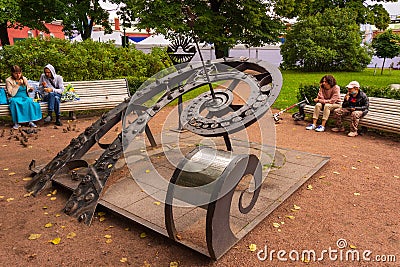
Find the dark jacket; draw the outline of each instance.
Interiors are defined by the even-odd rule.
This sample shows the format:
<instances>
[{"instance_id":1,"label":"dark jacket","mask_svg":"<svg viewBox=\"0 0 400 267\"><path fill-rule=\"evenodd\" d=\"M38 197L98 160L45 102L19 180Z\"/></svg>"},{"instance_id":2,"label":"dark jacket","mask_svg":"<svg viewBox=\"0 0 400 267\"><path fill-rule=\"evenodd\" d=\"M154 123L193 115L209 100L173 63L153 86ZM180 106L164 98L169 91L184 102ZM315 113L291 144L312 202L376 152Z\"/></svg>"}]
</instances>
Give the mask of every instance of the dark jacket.
<instances>
[{"instance_id":1,"label":"dark jacket","mask_svg":"<svg viewBox=\"0 0 400 267\"><path fill-rule=\"evenodd\" d=\"M359 111L363 111L362 117L363 116L364 116L368 113L369 105L369 100L367 96L363 91L359 91L355 99L355 102L350 101L352 100L351 96L348 100L344 100L342 104L342 107L345 108L355 108L355 110Z\"/></svg>"}]
</instances>

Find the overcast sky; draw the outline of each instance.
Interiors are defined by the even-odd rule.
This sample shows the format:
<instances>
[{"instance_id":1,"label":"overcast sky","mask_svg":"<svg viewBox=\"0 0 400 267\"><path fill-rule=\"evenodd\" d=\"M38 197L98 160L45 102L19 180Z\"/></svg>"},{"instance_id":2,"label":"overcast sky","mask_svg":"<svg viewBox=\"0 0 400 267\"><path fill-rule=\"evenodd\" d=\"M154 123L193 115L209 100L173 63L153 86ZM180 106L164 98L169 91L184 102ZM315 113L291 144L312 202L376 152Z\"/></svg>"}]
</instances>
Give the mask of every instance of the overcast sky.
<instances>
[{"instance_id":1,"label":"overcast sky","mask_svg":"<svg viewBox=\"0 0 400 267\"><path fill-rule=\"evenodd\" d=\"M393 3L381 3L387 10L390 15L400 15L400 2L397 2ZM101 5L104 9L109 10L110 15L110 19L113 19L115 16L116 18L116 12L115 10L118 6L114 4L112 4L106 1L99 1ZM367 1L367 3L372 3L375 1Z\"/></svg>"},{"instance_id":2,"label":"overcast sky","mask_svg":"<svg viewBox=\"0 0 400 267\"><path fill-rule=\"evenodd\" d=\"M400 15L400 3L398 2L394 2L396 3L381 3L386 9L390 15ZM367 1L367 3L371 3L375 1Z\"/></svg>"}]
</instances>

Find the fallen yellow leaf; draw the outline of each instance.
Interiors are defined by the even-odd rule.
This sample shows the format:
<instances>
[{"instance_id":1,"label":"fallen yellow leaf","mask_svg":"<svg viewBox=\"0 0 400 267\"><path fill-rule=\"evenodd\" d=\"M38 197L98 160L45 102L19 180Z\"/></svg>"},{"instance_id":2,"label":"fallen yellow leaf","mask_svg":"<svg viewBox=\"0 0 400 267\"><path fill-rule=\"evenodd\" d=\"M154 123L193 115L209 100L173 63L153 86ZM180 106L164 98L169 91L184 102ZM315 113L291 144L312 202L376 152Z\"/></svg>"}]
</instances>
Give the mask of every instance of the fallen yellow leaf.
<instances>
[{"instance_id":1,"label":"fallen yellow leaf","mask_svg":"<svg viewBox=\"0 0 400 267\"><path fill-rule=\"evenodd\" d=\"M106 167L109 169L113 167L112 166L114 165L110 164Z\"/></svg>"},{"instance_id":2,"label":"fallen yellow leaf","mask_svg":"<svg viewBox=\"0 0 400 267\"><path fill-rule=\"evenodd\" d=\"M35 240L41 237L41 234L29 234L31 235L27 238L30 240Z\"/></svg>"},{"instance_id":3,"label":"fallen yellow leaf","mask_svg":"<svg viewBox=\"0 0 400 267\"><path fill-rule=\"evenodd\" d=\"M47 224L46 223L44 227L46 228L49 228L53 226L53 224L52 223L48 223Z\"/></svg>"},{"instance_id":4,"label":"fallen yellow leaf","mask_svg":"<svg viewBox=\"0 0 400 267\"><path fill-rule=\"evenodd\" d=\"M130 229L131 228L127 227L123 229L126 231L130 231Z\"/></svg>"},{"instance_id":5,"label":"fallen yellow leaf","mask_svg":"<svg viewBox=\"0 0 400 267\"><path fill-rule=\"evenodd\" d=\"M350 168L353 170L357 170L357 168L353 166Z\"/></svg>"},{"instance_id":6,"label":"fallen yellow leaf","mask_svg":"<svg viewBox=\"0 0 400 267\"><path fill-rule=\"evenodd\" d=\"M99 218L99 221L102 222L106 220L106 217L103 216Z\"/></svg>"},{"instance_id":7,"label":"fallen yellow leaf","mask_svg":"<svg viewBox=\"0 0 400 267\"><path fill-rule=\"evenodd\" d=\"M290 219L294 219L295 217L296 216L286 215L286 217Z\"/></svg>"},{"instance_id":8,"label":"fallen yellow leaf","mask_svg":"<svg viewBox=\"0 0 400 267\"><path fill-rule=\"evenodd\" d=\"M326 177L325 175L321 175L320 177L319 175L319 179L322 179Z\"/></svg>"},{"instance_id":9,"label":"fallen yellow leaf","mask_svg":"<svg viewBox=\"0 0 400 267\"><path fill-rule=\"evenodd\" d=\"M120 259L120 262L124 263L128 261L127 258L124 257Z\"/></svg>"},{"instance_id":10,"label":"fallen yellow leaf","mask_svg":"<svg viewBox=\"0 0 400 267\"><path fill-rule=\"evenodd\" d=\"M336 171L334 171L333 174L339 175L340 173Z\"/></svg>"},{"instance_id":11,"label":"fallen yellow leaf","mask_svg":"<svg viewBox=\"0 0 400 267\"><path fill-rule=\"evenodd\" d=\"M360 160L358 160L356 161L361 163L362 161L363 160L358 159Z\"/></svg>"},{"instance_id":12,"label":"fallen yellow leaf","mask_svg":"<svg viewBox=\"0 0 400 267\"><path fill-rule=\"evenodd\" d=\"M393 177L398 179L399 178L400 178L399 176L395 175Z\"/></svg>"},{"instance_id":13,"label":"fallen yellow leaf","mask_svg":"<svg viewBox=\"0 0 400 267\"><path fill-rule=\"evenodd\" d=\"M48 242L50 242L55 245L57 245L61 242L61 238L58 237L52 240Z\"/></svg>"},{"instance_id":14,"label":"fallen yellow leaf","mask_svg":"<svg viewBox=\"0 0 400 267\"><path fill-rule=\"evenodd\" d=\"M23 195L25 197L30 197L33 193L35 191L32 191Z\"/></svg>"},{"instance_id":15,"label":"fallen yellow leaf","mask_svg":"<svg viewBox=\"0 0 400 267\"><path fill-rule=\"evenodd\" d=\"M51 197L50 200L53 201L57 199L56 197Z\"/></svg>"},{"instance_id":16,"label":"fallen yellow leaf","mask_svg":"<svg viewBox=\"0 0 400 267\"><path fill-rule=\"evenodd\" d=\"M68 233L67 237L68 239L72 239L72 238L76 237L76 233L72 232L71 232L69 233Z\"/></svg>"},{"instance_id":17,"label":"fallen yellow leaf","mask_svg":"<svg viewBox=\"0 0 400 267\"><path fill-rule=\"evenodd\" d=\"M110 226L112 225L109 226L103 230L107 231L115 226Z\"/></svg>"},{"instance_id":18,"label":"fallen yellow leaf","mask_svg":"<svg viewBox=\"0 0 400 267\"><path fill-rule=\"evenodd\" d=\"M2 199L6 196L2 196L1 194L0 199Z\"/></svg>"},{"instance_id":19,"label":"fallen yellow leaf","mask_svg":"<svg viewBox=\"0 0 400 267\"><path fill-rule=\"evenodd\" d=\"M376 169L380 169L380 167L376 166L373 167Z\"/></svg>"},{"instance_id":20,"label":"fallen yellow leaf","mask_svg":"<svg viewBox=\"0 0 400 267\"><path fill-rule=\"evenodd\" d=\"M57 189L56 189L52 191L51 194L53 195L57 194Z\"/></svg>"},{"instance_id":21,"label":"fallen yellow leaf","mask_svg":"<svg viewBox=\"0 0 400 267\"><path fill-rule=\"evenodd\" d=\"M98 212L98 216L105 216L107 214L104 212Z\"/></svg>"},{"instance_id":22,"label":"fallen yellow leaf","mask_svg":"<svg viewBox=\"0 0 400 267\"><path fill-rule=\"evenodd\" d=\"M313 186L312 185L308 185L307 188L309 190L313 190Z\"/></svg>"},{"instance_id":23,"label":"fallen yellow leaf","mask_svg":"<svg viewBox=\"0 0 400 267\"><path fill-rule=\"evenodd\" d=\"M43 206L42 209L48 209L48 207L47 206Z\"/></svg>"},{"instance_id":24,"label":"fallen yellow leaf","mask_svg":"<svg viewBox=\"0 0 400 267\"><path fill-rule=\"evenodd\" d=\"M13 198L7 198L6 201L9 202L13 201L15 199Z\"/></svg>"},{"instance_id":25,"label":"fallen yellow leaf","mask_svg":"<svg viewBox=\"0 0 400 267\"><path fill-rule=\"evenodd\" d=\"M52 196L51 193L49 193L45 196L50 197Z\"/></svg>"},{"instance_id":26,"label":"fallen yellow leaf","mask_svg":"<svg viewBox=\"0 0 400 267\"><path fill-rule=\"evenodd\" d=\"M9 168L5 168L2 170L7 171L9 170Z\"/></svg>"},{"instance_id":27,"label":"fallen yellow leaf","mask_svg":"<svg viewBox=\"0 0 400 267\"><path fill-rule=\"evenodd\" d=\"M251 244L248 246L251 252L253 252L257 250L257 248L256 244Z\"/></svg>"},{"instance_id":28,"label":"fallen yellow leaf","mask_svg":"<svg viewBox=\"0 0 400 267\"><path fill-rule=\"evenodd\" d=\"M157 201L153 203L156 205L160 205L161 203Z\"/></svg>"},{"instance_id":29,"label":"fallen yellow leaf","mask_svg":"<svg viewBox=\"0 0 400 267\"><path fill-rule=\"evenodd\" d=\"M273 223L273 227L278 228L280 227L280 224L275 222Z\"/></svg>"},{"instance_id":30,"label":"fallen yellow leaf","mask_svg":"<svg viewBox=\"0 0 400 267\"><path fill-rule=\"evenodd\" d=\"M148 169L144 172L149 173L150 173L150 169L149 171Z\"/></svg>"},{"instance_id":31,"label":"fallen yellow leaf","mask_svg":"<svg viewBox=\"0 0 400 267\"><path fill-rule=\"evenodd\" d=\"M25 181L31 181L32 179L32 177L26 177L21 180Z\"/></svg>"},{"instance_id":32,"label":"fallen yellow leaf","mask_svg":"<svg viewBox=\"0 0 400 267\"><path fill-rule=\"evenodd\" d=\"M12 176L16 174L15 172L12 172L7 175Z\"/></svg>"},{"instance_id":33,"label":"fallen yellow leaf","mask_svg":"<svg viewBox=\"0 0 400 267\"><path fill-rule=\"evenodd\" d=\"M348 246L352 249L355 249L358 248L354 245L351 244Z\"/></svg>"},{"instance_id":34,"label":"fallen yellow leaf","mask_svg":"<svg viewBox=\"0 0 400 267\"><path fill-rule=\"evenodd\" d=\"M298 206L294 204L293 207L295 210L300 210L301 209L300 206Z\"/></svg>"},{"instance_id":35,"label":"fallen yellow leaf","mask_svg":"<svg viewBox=\"0 0 400 267\"><path fill-rule=\"evenodd\" d=\"M356 196L360 196L361 194L357 192L355 192L354 195Z\"/></svg>"},{"instance_id":36,"label":"fallen yellow leaf","mask_svg":"<svg viewBox=\"0 0 400 267\"><path fill-rule=\"evenodd\" d=\"M111 238L111 235L104 235L104 238L109 239Z\"/></svg>"},{"instance_id":37,"label":"fallen yellow leaf","mask_svg":"<svg viewBox=\"0 0 400 267\"><path fill-rule=\"evenodd\" d=\"M140 234L140 238L144 238L148 236L147 235L145 232L143 232Z\"/></svg>"},{"instance_id":38,"label":"fallen yellow leaf","mask_svg":"<svg viewBox=\"0 0 400 267\"><path fill-rule=\"evenodd\" d=\"M60 217L62 215L60 214L55 214L55 217Z\"/></svg>"},{"instance_id":39,"label":"fallen yellow leaf","mask_svg":"<svg viewBox=\"0 0 400 267\"><path fill-rule=\"evenodd\" d=\"M346 158L349 156L345 155L341 155Z\"/></svg>"},{"instance_id":40,"label":"fallen yellow leaf","mask_svg":"<svg viewBox=\"0 0 400 267\"><path fill-rule=\"evenodd\" d=\"M108 243L112 243L112 239L106 239L105 243L110 244Z\"/></svg>"}]
</instances>

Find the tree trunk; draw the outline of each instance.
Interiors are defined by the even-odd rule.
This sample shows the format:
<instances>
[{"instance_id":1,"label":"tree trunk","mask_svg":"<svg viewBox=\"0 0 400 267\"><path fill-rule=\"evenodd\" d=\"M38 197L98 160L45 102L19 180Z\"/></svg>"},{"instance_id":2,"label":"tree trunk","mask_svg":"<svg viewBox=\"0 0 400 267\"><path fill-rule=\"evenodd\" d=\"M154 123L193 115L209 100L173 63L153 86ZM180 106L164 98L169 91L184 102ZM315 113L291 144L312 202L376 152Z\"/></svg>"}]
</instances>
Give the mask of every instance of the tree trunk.
<instances>
[{"instance_id":1,"label":"tree trunk","mask_svg":"<svg viewBox=\"0 0 400 267\"><path fill-rule=\"evenodd\" d=\"M6 45L10 45L10 43L7 29L7 22L3 23L0 23L0 41L2 46L4 47Z\"/></svg>"},{"instance_id":2,"label":"tree trunk","mask_svg":"<svg viewBox=\"0 0 400 267\"><path fill-rule=\"evenodd\" d=\"M384 58L381 70L381 76L383 73L383 71L385 63L386 58Z\"/></svg>"},{"instance_id":3,"label":"tree trunk","mask_svg":"<svg viewBox=\"0 0 400 267\"><path fill-rule=\"evenodd\" d=\"M83 26L82 28L81 35L83 41L91 38L92 29L94 24L93 21L94 21L93 18L87 19L87 14L84 15L84 16L80 18Z\"/></svg>"},{"instance_id":4,"label":"tree trunk","mask_svg":"<svg viewBox=\"0 0 400 267\"><path fill-rule=\"evenodd\" d=\"M216 45L214 45L215 49L215 55L218 60L218 58L229 57L229 48L225 46L219 45L214 44Z\"/></svg>"}]
</instances>

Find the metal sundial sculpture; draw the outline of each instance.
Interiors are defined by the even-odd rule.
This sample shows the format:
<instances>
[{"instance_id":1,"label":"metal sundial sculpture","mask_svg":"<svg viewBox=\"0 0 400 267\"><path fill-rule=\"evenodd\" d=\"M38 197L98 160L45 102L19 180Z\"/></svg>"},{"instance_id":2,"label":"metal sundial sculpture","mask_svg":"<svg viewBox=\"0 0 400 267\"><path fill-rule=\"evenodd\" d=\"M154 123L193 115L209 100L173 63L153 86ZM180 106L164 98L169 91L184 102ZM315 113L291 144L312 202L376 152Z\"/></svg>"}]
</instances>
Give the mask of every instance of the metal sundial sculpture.
<instances>
[{"instance_id":1,"label":"metal sundial sculpture","mask_svg":"<svg viewBox=\"0 0 400 267\"><path fill-rule=\"evenodd\" d=\"M57 154L48 164L35 174L27 189L35 196L56 180L63 180L62 184L73 191L63 210L87 224L91 223L96 207L99 203L152 229L192 248L214 259L218 259L241 238L242 234L231 228L232 210L237 208L238 218L250 216L274 157L275 131L272 116L265 116L279 94L282 83L282 77L278 69L267 62L251 59L245 61L235 58L227 58L204 62L179 64L158 73L143 84L133 96L105 114L76 138L72 139L69 145ZM175 64L191 60L196 51L189 38L178 38L167 51ZM120 159L124 159L131 176L120 180L124 182L121 190L131 190L129 194L112 194L119 183L111 185L109 189L104 190L108 180ZM176 108L170 108L170 103L188 94L196 95L191 99L178 104L179 112L169 116L163 121L163 129L160 134L153 134L150 123L165 110L173 112ZM190 237L181 239L185 229L191 229L204 222L204 237L200 238L206 244L204 249L198 249L199 245L189 245ZM122 121L122 131L111 144L102 144L98 141L111 129ZM103 151L92 165L85 159L85 155L97 142ZM169 130L179 123L187 133L174 133ZM111 198L119 198L118 202L131 201L138 204L110 204ZM246 130L250 127L258 128L258 133L250 135ZM148 205L153 200L164 204L160 206ZM197 221L199 214L204 214L205 218ZM150 215L152 208L161 209ZM233 201L238 201L238 206L231 205ZM196 17L191 12L187 18ZM187 226L190 217L194 221ZM193 38L199 52L197 41Z\"/></svg>"}]
</instances>

